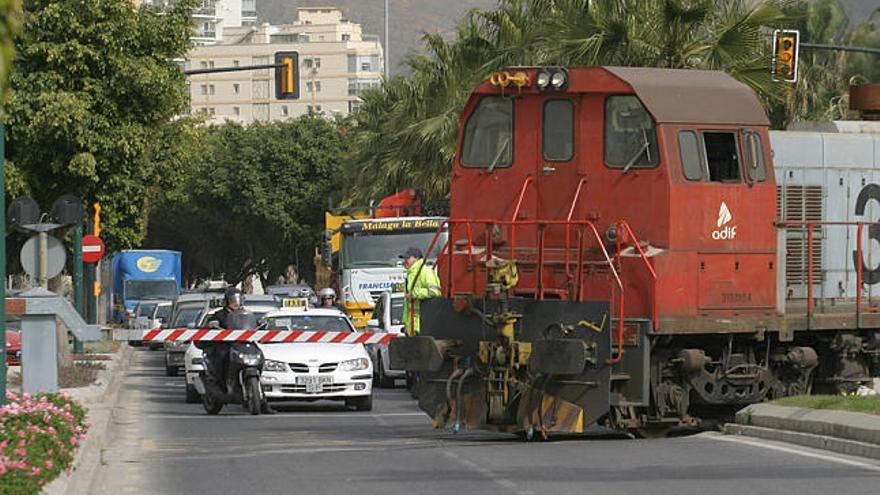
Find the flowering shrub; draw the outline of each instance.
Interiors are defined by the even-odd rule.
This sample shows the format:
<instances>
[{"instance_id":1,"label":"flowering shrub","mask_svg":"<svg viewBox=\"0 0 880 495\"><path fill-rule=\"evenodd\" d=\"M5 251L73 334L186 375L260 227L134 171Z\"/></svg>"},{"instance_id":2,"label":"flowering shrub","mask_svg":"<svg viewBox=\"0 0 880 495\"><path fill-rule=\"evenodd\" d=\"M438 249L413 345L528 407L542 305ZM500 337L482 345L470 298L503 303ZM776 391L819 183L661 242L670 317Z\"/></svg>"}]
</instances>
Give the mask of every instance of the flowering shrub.
<instances>
[{"instance_id":1,"label":"flowering shrub","mask_svg":"<svg viewBox=\"0 0 880 495\"><path fill-rule=\"evenodd\" d=\"M85 421L85 409L64 394L41 394L35 397L25 394L20 397L8 392L6 405L0 408L0 495L38 494L44 484L54 480L61 472L70 469L78 445L83 441L88 425Z\"/></svg>"}]
</instances>

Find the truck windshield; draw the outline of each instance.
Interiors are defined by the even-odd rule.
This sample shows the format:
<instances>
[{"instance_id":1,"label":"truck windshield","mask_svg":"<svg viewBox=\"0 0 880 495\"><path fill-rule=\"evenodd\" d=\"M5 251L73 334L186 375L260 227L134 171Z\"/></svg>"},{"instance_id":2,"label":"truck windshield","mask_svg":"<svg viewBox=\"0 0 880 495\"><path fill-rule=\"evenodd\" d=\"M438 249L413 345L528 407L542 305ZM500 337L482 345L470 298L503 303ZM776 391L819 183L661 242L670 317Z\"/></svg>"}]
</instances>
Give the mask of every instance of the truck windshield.
<instances>
[{"instance_id":1,"label":"truck windshield","mask_svg":"<svg viewBox=\"0 0 880 495\"><path fill-rule=\"evenodd\" d=\"M402 265L402 260L398 257L409 247L418 247L424 251L428 249L435 235L434 231L427 232L378 233L366 232L357 232L345 235L343 242L343 262L345 267L392 267ZM436 242L433 252L428 255L429 260L435 259L445 243L445 235Z\"/></svg>"},{"instance_id":2,"label":"truck windshield","mask_svg":"<svg viewBox=\"0 0 880 495\"><path fill-rule=\"evenodd\" d=\"M174 299L178 294L177 282L173 280L127 280L125 286L124 296L126 300L157 299Z\"/></svg>"}]
</instances>

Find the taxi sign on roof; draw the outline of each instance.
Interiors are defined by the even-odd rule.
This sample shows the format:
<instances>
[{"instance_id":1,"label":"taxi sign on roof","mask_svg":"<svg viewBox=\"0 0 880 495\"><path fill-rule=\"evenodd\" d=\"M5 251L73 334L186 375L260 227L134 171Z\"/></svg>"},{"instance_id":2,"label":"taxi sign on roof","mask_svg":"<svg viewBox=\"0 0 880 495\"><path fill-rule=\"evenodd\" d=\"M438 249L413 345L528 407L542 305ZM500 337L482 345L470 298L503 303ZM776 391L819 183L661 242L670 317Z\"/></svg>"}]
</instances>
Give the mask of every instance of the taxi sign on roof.
<instances>
[{"instance_id":1,"label":"taxi sign on roof","mask_svg":"<svg viewBox=\"0 0 880 495\"><path fill-rule=\"evenodd\" d=\"M304 307L308 307L308 298L283 298L282 303L283 307L289 308Z\"/></svg>"}]
</instances>

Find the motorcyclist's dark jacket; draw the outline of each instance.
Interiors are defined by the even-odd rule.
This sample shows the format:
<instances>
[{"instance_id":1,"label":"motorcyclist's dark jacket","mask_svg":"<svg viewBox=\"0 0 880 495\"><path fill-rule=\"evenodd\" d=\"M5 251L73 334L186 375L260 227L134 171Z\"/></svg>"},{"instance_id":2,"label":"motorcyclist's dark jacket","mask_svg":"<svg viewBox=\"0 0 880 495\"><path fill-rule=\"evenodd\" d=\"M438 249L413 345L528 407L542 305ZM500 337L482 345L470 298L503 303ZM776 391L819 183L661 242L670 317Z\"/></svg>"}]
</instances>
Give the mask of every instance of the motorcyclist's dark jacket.
<instances>
[{"instance_id":1,"label":"motorcyclist's dark jacket","mask_svg":"<svg viewBox=\"0 0 880 495\"><path fill-rule=\"evenodd\" d=\"M217 322L220 328L224 329L228 329L228 324L229 316L234 311L225 306L209 316L206 322L208 324L213 321ZM200 341L195 343L196 347L202 350L219 345L226 345L230 342L222 342Z\"/></svg>"}]
</instances>

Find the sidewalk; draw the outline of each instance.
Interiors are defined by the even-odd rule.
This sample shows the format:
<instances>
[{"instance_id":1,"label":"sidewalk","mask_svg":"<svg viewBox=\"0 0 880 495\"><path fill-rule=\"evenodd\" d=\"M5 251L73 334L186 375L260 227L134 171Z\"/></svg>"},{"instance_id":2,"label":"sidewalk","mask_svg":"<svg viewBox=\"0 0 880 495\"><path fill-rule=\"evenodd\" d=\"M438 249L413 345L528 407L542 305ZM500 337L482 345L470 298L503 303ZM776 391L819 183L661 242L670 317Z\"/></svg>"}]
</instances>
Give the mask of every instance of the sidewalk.
<instances>
[{"instance_id":1,"label":"sidewalk","mask_svg":"<svg viewBox=\"0 0 880 495\"><path fill-rule=\"evenodd\" d=\"M750 436L771 440L781 441L856 456L880 459L880 416L871 414L843 411L781 406L765 403L751 405L739 411L736 416L737 424L725 424L725 432L729 434Z\"/></svg>"},{"instance_id":2,"label":"sidewalk","mask_svg":"<svg viewBox=\"0 0 880 495\"><path fill-rule=\"evenodd\" d=\"M107 369L99 371L94 383L86 387L68 388L61 390L87 408L87 421L91 423L85 440L82 444L73 462L73 468L70 475L63 474L46 486L41 493L51 495L86 494L93 475L100 463L101 451L110 422L110 415L121 385L123 376L128 368L133 351L131 347L123 344L119 350L111 355L111 361L104 361L107 365Z\"/></svg>"}]
</instances>

